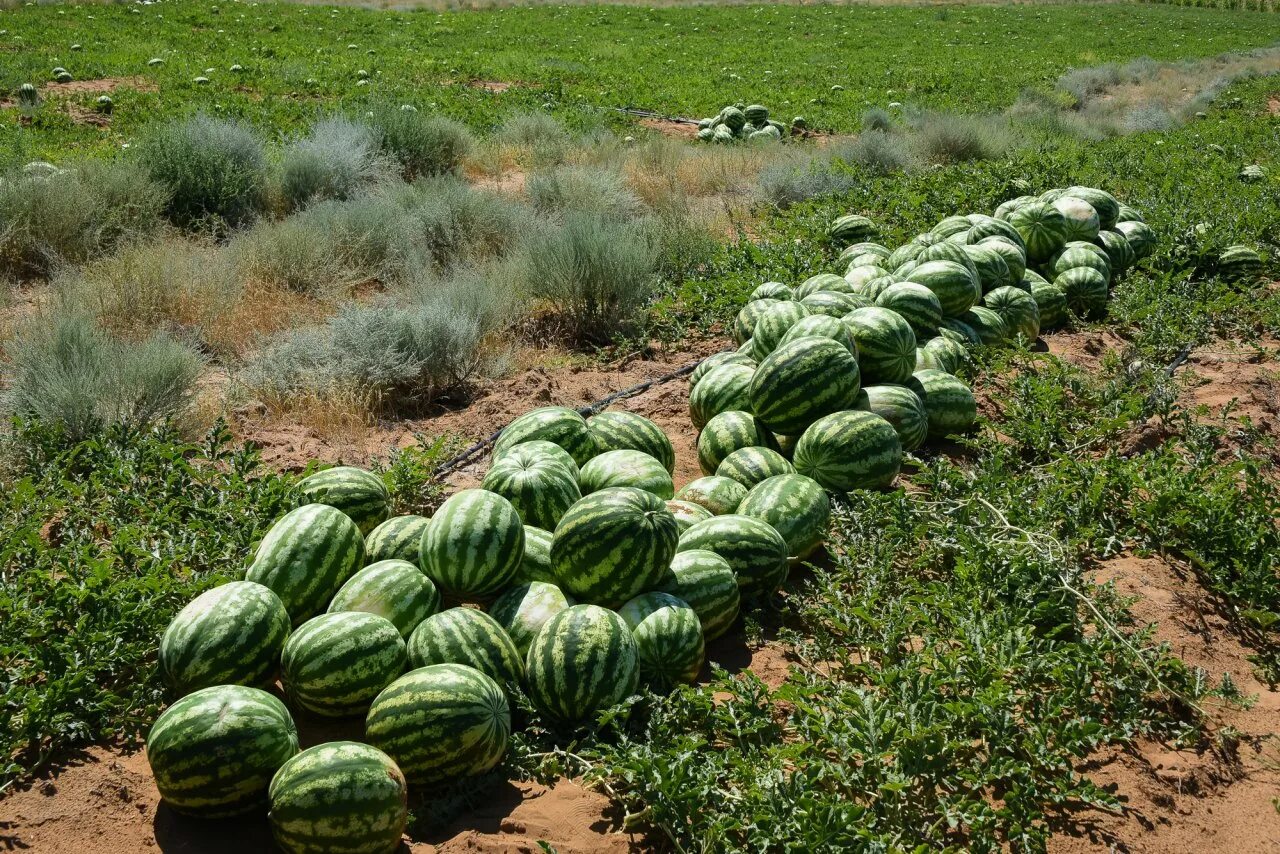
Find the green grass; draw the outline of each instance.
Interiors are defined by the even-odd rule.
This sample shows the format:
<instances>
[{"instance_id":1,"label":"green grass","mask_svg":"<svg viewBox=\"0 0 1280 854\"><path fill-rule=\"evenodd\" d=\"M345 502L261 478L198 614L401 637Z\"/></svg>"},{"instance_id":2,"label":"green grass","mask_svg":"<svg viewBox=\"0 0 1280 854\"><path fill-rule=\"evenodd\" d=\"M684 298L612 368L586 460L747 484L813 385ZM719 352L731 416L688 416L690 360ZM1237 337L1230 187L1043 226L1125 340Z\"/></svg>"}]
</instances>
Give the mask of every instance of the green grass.
<instances>
[{"instance_id":1,"label":"green grass","mask_svg":"<svg viewBox=\"0 0 1280 854\"><path fill-rule=\"evenodd\" d=\"M28 128L18 128L16 107L5 112L0 148L17 149L23 156L64 158L74 150L108 151L132 139L147 122L199 110L247 119L275 133L299 130L323 110L359 110L371 96L409 102L458 118L482 131L515 109L548 109L576 124L623 123L613 107L639 106L679 115L705 116L736 100L761 101L786 118L803 113L815 127L854 131L865 108L897 101L921 107L973 111L1004 108L1025 88L1045 89L1068 68L1149 56L1158 59L1192 57L1267 45L1280 39L1280 20L1273 15L1128 4L948 7L745 6L647 9L630 7L527 7L463 13L391 12L278 4L178 2L153 5L37 5L0 11L0 91L12 92L23 82L47 83L52 67L65 65L75 78L138 77L158 93L123 89L115 95L115 111L109 131L73 122L57 103L44 106ZM519 83L500 96L465 85L473 79ZM371 75L370 86L356 86L361 68ZM148 67L152 56L166 60L164 67ZM89 108L94 95L75 98ZM191 82L207 75L205 87Z\"/></svg>"}]
</instances>

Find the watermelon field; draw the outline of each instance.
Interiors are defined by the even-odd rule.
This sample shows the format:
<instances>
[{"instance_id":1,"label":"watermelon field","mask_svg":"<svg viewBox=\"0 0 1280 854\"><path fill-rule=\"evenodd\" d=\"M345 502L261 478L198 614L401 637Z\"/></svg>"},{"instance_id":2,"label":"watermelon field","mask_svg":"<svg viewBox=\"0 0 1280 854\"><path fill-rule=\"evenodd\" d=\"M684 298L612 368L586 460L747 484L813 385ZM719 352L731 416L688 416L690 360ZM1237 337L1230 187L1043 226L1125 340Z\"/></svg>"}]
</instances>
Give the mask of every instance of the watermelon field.
<instances>
[{"instance_id":1,"label":"watermelon field","mask_svg":"<svg viewBox=\"0 0 1280 854\"><path fill-rule=\"evenodd\" d=\"M0 848L45 852L377 852L1120 851L1274 850L1280 831L1280 21L1271 3L615 4L338 5L163 0L0 5Z\"/></svg>"}]
</instances>

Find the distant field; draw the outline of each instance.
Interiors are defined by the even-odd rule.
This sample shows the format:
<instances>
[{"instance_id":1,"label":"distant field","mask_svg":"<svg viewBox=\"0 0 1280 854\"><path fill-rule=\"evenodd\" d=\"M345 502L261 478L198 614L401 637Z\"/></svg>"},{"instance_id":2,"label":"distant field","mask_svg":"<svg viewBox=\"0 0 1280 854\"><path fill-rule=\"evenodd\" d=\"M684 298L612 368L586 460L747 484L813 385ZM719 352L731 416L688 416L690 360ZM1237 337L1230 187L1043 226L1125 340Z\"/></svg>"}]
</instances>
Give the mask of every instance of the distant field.
<instances>
[{"instance_id":1,"label":"distant field","mask_svg":"<svg viewBox=\"0 0 1280 854\"><path fill-rule=\"evenodd\" d=\"M1280 16L1139 4L947 7L829 6L627 7L527 7L463 13L393 12L280 4L180 2L149 5L33 6L0 11L0 91L11 92L26 81L46 86L56 65L66 67L77 82L124 77L113 93L117 109L108 129L88 124L83 115L99 92L92 85L57 94L83 110L44 111L15 144L15 108L7 100L0 146L35 156L64 157L74 149L103 149L125 143L145 122L198 110L241 116L282 131L302 126L320 111L357 108L370 97L385 97L441 111L483 130L514 109L547 109L576 125L621 121L612 107L639 106L679 115L704 115L736 100L762 101L786 116L801 114L817 127L852 130L865 107L897 101L917 106L975 111L1008 106L1024 88L1046 89L1064 70L1145 56L1171 60L1263 46L1280 40ZM476 80L514 84L500 94L472 84ZM368 85L356 85L361 69L370 73Z\"/></svg>"}]
</instances>

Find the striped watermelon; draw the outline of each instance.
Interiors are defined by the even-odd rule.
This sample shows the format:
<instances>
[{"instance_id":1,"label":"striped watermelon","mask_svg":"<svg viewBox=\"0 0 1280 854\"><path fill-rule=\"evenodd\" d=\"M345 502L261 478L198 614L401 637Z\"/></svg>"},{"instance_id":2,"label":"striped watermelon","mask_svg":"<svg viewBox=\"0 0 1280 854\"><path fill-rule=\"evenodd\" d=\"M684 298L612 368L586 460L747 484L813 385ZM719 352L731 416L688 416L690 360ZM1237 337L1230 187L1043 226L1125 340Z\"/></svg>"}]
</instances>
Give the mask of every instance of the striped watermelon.
<instances>
[{"instance_id":1,"label":"striped watermelon","mask_svg":"<svg viewBox=\"0 0 1280 854\"><path fill-rule=\"evenodd\" d=\"M520 659L520 671L524 671L524 659L535 635L544 624L558 613L575 604L558 586L552 583L537 581L512 587L494 602L488 614L500 625L515 646Z\"/></svg>"},{"instance_id":2,"label":"striped watermelon","mask_svg":"<svg viewBox=\"0 0 1280 854\"><path fill-rule=\"evenodd\" d=\"M570 454L578 465L582 465L596 453L594 441L583 417L575 411L561 406L547 406L530 411L512 421L502 432L495 445L493 457L498 458L511 446L532 440L546 440L560 446Z\"/></svg>"},{"instance_id":3,"label":"striped watermelon","mask_svg":"<svg viewBox=\"0 0 1280 854\"><path fill-rule=\"evenodd\" d=\"M499 460L494 461L482 482L482 488L505 498L519 515L521 521L539 528L553 529L568 508L581 497L579 486L571 471L551 457L520 453L520 446L516 446Z\"/></svg>"},{"instance_id":4,"label":"striped watermelon","mask_svg":"<svg viewBox=\"0 0 1280 854\"><path fill-rule=\"evenodd\" d=\"M690 392L694 389L703 377L712 369L722 364L742 364L754 370L757 362L748 355L733 351L717 353L702 360L690 375L689 384Z\"/></svg>"},{"instance_id":5,"label":"striped watermelon","mask_svg":"<svg viewBox=\"0 0 1280 854\"><path fill-rule=\"evenodd\" d=\"M835 244L842 247L854 243L871 240L878 236L878 230L874 222L865 216L852 214L839 217L830 224L827 231L829 239Z\"/></svg>"},{"instance_id":6,"label":"striped watermelon","mask_svg":"<svg viewBox=\"0 0 1280 854\"><path fill-rule=\"evenodd\" d=\"M833 316L826 314L815 314L802 319L788 330L781 343L785 344L798 338L813 336L819 336L829 338L838 342L856 356L856 345L848 328L840 319L847 311L837 316Z\"/></svg>"},{"instance_id":7,"label":"striped watermelon","mask_svg":"<svg viewBox=\"0 0 1280 854\"><path fill-rule=\"evenodd\" d=\"M953 215L944 218L931 229L931 233L945 238L966 233L973 225L965 215Z\"/></svg>"},{"instance_id":8,"label":"striped watermelon","mask_svg":"<svg viewBox=\"0 0 1280 854\"><path fill-rule=\"evenodd\" d=\"M746 447L734 451L725 457L717 469L716 475L737 481L749 490L757 484L764 480L780 474L794 473L794 467L777 451L762 447Z\"/></svg>"},{"instance_id":9,"label":"striped watermelon","mask_svg":"<svg viewBox=\"0 0 1280 854\"><path fill-rule=\"evenodd\" d=\"M922 446L927 436L927 417L920 399L909 387L893 384L866 386L860 394L854 409L872 413L884 419L893 427L899 438L903 450L914 450ZM962 349L956 344L945 339L934 339L946 342L942 346Z\"/></svg>"},{"instance_id":10,"label":"striped watermelon","mask_svg":"<svg viewBox=\"0 0 1280 854\"><path fill-rule=\"evenodd\" d=\"M531 440L507 446L501 453L495 451L492 456L493 463L513 456L527 465L538 459L548 459L559 464L569 472L574 480L578 478L580 469L575 459L562 447L552 442L544 440Z\"/></svg>"},{"instance_id":11,"label":"striped watermelon","mask_svg":"<svg viewBox=\"0 0 1280 854\"><path fill-rule=\"evenodd\" d=\"M1143 215L1136 209L1124 203L1119 203L1117 211L1117 222L1133 221L1138 222L1145 222Z\"/></svg>"},{"instance_id":12,"label":"striped watermelon","mask_svg":"<svg viewBox=\"0 0 1280 854\"><path fill-rule=\"evenodd\" d=\"M843 293L828 291L818 291L804 298L800 303L810 312L810 316L817 315L825 315L836 320L852 310L866 303L866 298L856 294ZM788 332L788 336L795 329L794 325Z\"/></svg>"},{"instance_id":13,"label":"striped watermelon","mask_svg":"<svg viewBox=\"0 0 1280 854\"><path fill-rule=\"evenodd\" d=\"M1002 220L1007 220L1012 212L1023 205L1036 201L1035 196L1024 195L1006 201L997 206L995 213L995 217Z\"/></svg>"},{"instance_id":14,"label":"striped watermelon","mask_svg":"<svg viewBox=\"0 0 1280 854\"><path fill-rule=\"evenodd\" d=\"M847 286L843 277L829 273L821 273L807 279L793 290L793 299L798 301L816 292L827 290L840 290Z\"/></svg>"},{"instance_id":15,"label":"striped watermelon","mask_svg":"<svg viewBox=\"0 0 1280 854\"><path fill-rule=\"evenodd\" d=\"M286 707L277 698L257 688L233 685L219 685L195 691L174 703L156 720L146 740L146 754L159 792L166 803L180 813L204 817L220 817L243 813L262 805L270 782L279 767L298 752L299 743L295 725Z\"/></svg>"},{"instance_id":16,"label":"striped watermelon","mask_svg":"<svg viewBox=\"0 0 1280 854\"><path fill-rule=\"evenodd\" d=\"M980 285L977 267L962 243L948 240L925 247L916 260L918 266L911 268L910 273L903 271L899 271L913 281L917 280L912 276L917 268L931 262L946 261L956 263L963 267L969 274L974 286L980 289ZM926 275L932 275L931 271L926 271ZM963 238L952 238L957 241Z\"/></svg>"},{"instance_id":17,"label":"striped watermelon","mask_svg":"<svg viewBox=\"0 0 1280 854\"><path fill-rule=\"evenodd\" d=\"M389 620L397 629L403 638L407 638L418 624L438 610L441 596L432 582L416 565L406 561L393 559L371 564L353 575L333 598L328 609L329 613L352 611L367 612Z\"/></svg>"},{"instance_id":18,"label":"striped watermelon","mask_svg":"<svg viewBox=\"0 0 1280 854\"><path fill-rule=\"evenodd\" d=\"M1065 323L1067 316L1067 303L1065 295L1059 287L1053 284L1041 281L1032 283L1031 288L1031 293L1036 302L1042 329L1054 329Z\"/></svg>"},{"instance_id":19,"label":"striped watermelon","mask_svg":"<svg viewBox=\"0 0 1280 854\"><path fill-rule=\"evenodd\" d=\"M876 299L876 306L895 312L908 322L917 337L927 338L935 332L943 316L941 304L936 295L926 287L912 282L901 282L888 286Z\"/></svg>"},{"instance_id":20,"label":"striped watermelon","mask_svg":"<svg viewBox=\"0 0 1280 854\"><path fill-rule=\"evenodd\" d=\"M969 354L963 345L947 337L940 335L926 342L917 352L917 370L924 368L932 368L955 374L969 360ZM904 449L913 450L904 440Z\"/></svg>"},{"instance_id":21,"label":"striped watermelon","mask_svg":"<svg viewBox=\"0 0 1280 854\"><path fill-rule=\"evenodd\" d=\"M418 560L421 539L429 520L424 517L416 515L405 515L392 517L376 527L365 537L365 553L364 560L366 565L391 560L402 560L414 563Z\"/></svg>"},{"instance_id":22,"label":"striped watermelon","mask_svg":"<svg viewBox=\"0 0 1280 854\"><path fill-rule=\"evenodd\" d=\"M1008 341L1011 337L1011 332L1004 322L1000 315L985 306L976 305L971 309L963 314L960 319L978 334L982 344L989 346L1000 346Z\"/></svg>"},{"instance_id":23,"label":"striped watermelon","mask_svg":"<svg viewBox=\"0 0 1280 854\"><path fill-rule=\"evenodd\" d=\"M674 487L670 473L661 462L648 454L637 450L617 450L604 453L594 458L583 466L580 479L583 493L590 494L611 487L633 487L647 491L664 500L668 500L674 497Z\"/></svg>"},{"instance_id":24,"label":"striped watermelon","mask_svg":"<svg viewBox=\"0 0 1280 854\"><path fill-rule=\"evenodd\" d=\"M846 263L846 269L851 270L858 267L867 266L883 267L889 254L884 254L868 252L860 253L850 253L844 249L836 261Z\"/></svg>"},{"instance_id":25,"label":"striped watermelon","mask_svg":"<svg viewBox=\"0 0 1280 854\"><path fill-rule=\"evenodd\" d=\"M980 243L962 246L977 271L979 285L984 294L998 287L1010 285L1017 281L1005 261L1004 256L990 245Z\"/></svg>"},{"instance_id":26,"label":"striped watermelon","mask_svg":"<svg viewBox=\"0 0 1280 854\"><path fill-rule=\"evenodd\" d=\"M648 492L630 487L614 487L589 494L571 508L555 531L551 551L553 568L562 588L579 601L615 607L655 585L668 567L679 536L676 522L661 499Z\"/></svg>"},{"instance_id":27,"label":"striped watermelon","mask_svg":"<svg viewBox=\"0 0 1280 854\"><path fill-rule=\"evenodd\" d=\"M793 298L793 293L791 287L779 282L766 282L754 289L749 298L750 302L760 299L766 299L789 300Z\"/></svg>"},{"instance_id":28,"label":"striped watermelon","mask_svg":"<svg viewBox=\"0 0 1280 854\"><path fill-rule=\"evenodd\" d=\"M669 473L673 473L675 466L675 453L671 441L659 426L649 419L628 411L606 411L598 414L588 420L588 425L595 439L599 453L618 450L631 450L640 451L659 461Z\"/></svg>"},{"instance_id":29,"label":"striped watermelon","mask_svg":"<svg viewBox=\"0 0 1280 854\"><path fill-rule=\"evenodd\" d=\"M911 271L908 280L924 286L933 292L939 299L944 315L957 317L977 302L981 295L981 289L974 275L965 266L955 261L941 260L925 262Z\"/></svg>"},{"instance_id":30,"label":"striped watermelon","mask_svg":"<svg viewBox=\"0 0 1280 854\"><path fill-rule=\"evenodd\" d=\"M733 513L747 491L746 487L731 478L715 476L707 476L692 481L676 493L676 499L700 505L716 516L720 516Z\"/></svg>"},{"instance_id":31,"label":"striped watermelon","mask_svg":"<svg viewBox=\"0 0 1280 854\"><path fill-rule=\"evenodd\" d=\"M1063 294L1069 309L1082 317L1097 317L1105 312L1108 295L1107 279L1094 267L1077 267L1066 270L1056 277L1053 283Z\"/></svg>"},{"instance_id":32,"label":"striped watermelon","mask_svg":"<svg viewBox=\"0 0 1280 854\"><path fill-rule=\"evenodd\" d=\"M1029 262L1044 262L1061 249L1067 240L1067 225L1065 216L1053 205L1039 200L1022 205L1009 214L1008 221L1016 229L1023 239Z\"/></svg>"},{"instance_id":33,"label":"striped watermelon","mask_svg":"<svg viewBox=\"0 0 1280 854\"><path fill-rule=\"evenodd\" d=\"M986 247L998 253L1001 257L1009 271L1009 277L1008 284L1015 285L1021 281L1026 271L1026 257L1025 250L1022 246L1020 236L1016 243L1002 236L985 237L977 244Z\"/></svg>"},{"instance_id":34,"label":"striped watermelon","mask_svg":"<svg viewBox=\"0 0 1280 854\"><path fill-rule=\"evenodd\" d=\"M363 563L364 546L360 531L352 520L340 511L326 504L309 504L291 511L275 523L259 545L253 562L246 571L245 579L268 587L280 598L295 626L323 611L339 588Z\"/></svg>"},{"instance_id":35,"label":"striped watermelon","mask_svg":"<svg viewBox=\"0 0 1280 854\"><path fill-rule=\"evenodd\" d=\"M1099 272L1109 284L1111 280L1112 270L1110 260L1105 251L1096 245L1077 242L1067 244L1062 252L1054 256L1050 263L1050 269L1055 278L1068 270L1083 267L1093 268Z\"/></svg>"},{"instance_id":36,"label":"striped watermelon","mask_svg":"<svg viewBox=\"0 0 1280 854\"><path fill-rule=\"evenodd\" d=\"M1154 230L1142 221L1122 221L1116 224L1115 230L1127 238L1136 258L1140 260L1147 257L1153 253L1158 243Z\"/></svg>"},{"instance_id":37,"label":"striped watermelon","mask_svg":"<svg viewBox=\"0 0 1280 854\"><path fill-rule=\"evenodd\" d=\"M1039 201L1047 203L1052 203L1066 194L1066 190L1062 188L1054 188L1045 191L1037 197Z\"/></svg>"},{"instance_id":38,"label":"striped watermelon","mask_svg":"<svg viewBox=\"0 0 1280 854\"><path fill-rule=\"evenodd\" d=\"M340 510L355 522L362 535L366 535L390 516L390 495L385 483L377 475L365 470L348 466L339 466L315 473L301 480L297 486L307 503L325 504Z\"/></svg>"},{"instance_id":39,"label":"striped watermelon","mask_svg":"<svg viewBox=\"0 0 1280 854\"><path fill-rule=\"evenodd\" d=\"M272 683L279 668L280 655L290 631L290 618L280 598L262 584L237 580L206 591L183 608L168 625L160 641L159 668L163 680L178 697L214 685L240 685L262 687Z\"/></svg>"},{"instance_id":40,"label":"striped watermelon","mask_svg":"<svg viewBox=\"0 0 1280 854\"><path fill-rule=\"evenodd\" d=\"M852 244L844 248L838 257L838 261L845 263L856 257L863 256L872 256L881 260L889 258L892 253L890 249L878 243L865 241Z\"/></svg>"},{"instance_id":41,"label":"striped watermelon","mask_svg":"<svg viewBox=\"0 0 1280 854\"><path fill-rule=\"evenodd\" d=\"M919 237L895 249L882 265L895 273L908 264L915 261L925 248L927 244L919 241Z\"/></svg>"},{"instance_id":42,"label":"striped watermelon","mask_svg":"<svg viewBox=\"0 0 1280 854\"><path fill-rule=\"evenodd\" d=\"M893 425L878 415L864 411L851 410L832 414L814 423L798 440L793 461L798 472L811 478L826 488L840 493L857 489L876 489L890 486L902 465L903 451L901 442Z\"/></svg>"},{"instance_id":43,"label":"striped watermelon","mask_svg":"<svg viewBox=\"0 0 1280 854\"><path fill-rule=\"evenodd\" d=\"M689 604L669 593L654 591L632 598L619 609L619 613L630 629L636 645L639 674L641 680L657 691L666 691L680 683L692 683L701 669L705 654L705 642L700 619Z\"/></svg>"},{"instance_id":44,"label":"striped watermelon","mask_svg":"<svg viewBox=\"0 0 1280 854\"><path fill-rule=\"evenodd\" d=\"M756 518L769 524L782 536L787 545L789 557L792 561L807 559L824 541L830 519L830 502L824 489L813 479L801 474L783 474L768 478L753 486L738 508L738 515Z\"/></svg>"},{"instance_id":45,"label":"striped watermelon","mask_svg":"<svg viewBox=\"0 0 1280 854\"><path fill-rule=\"evenodd\" d=\"M724 364L710 370L691 391L689 397L689 408L691 420L697 429L702 429L713 416L725 411L750 409L750 385L755 373L755 369L739 364Z\"/></svg>"},{"instance_id":46,"label":"striped watermelon","mask_svg":"<svg viewBox=\"0 0 1280 854\"><path fill-rule=\"evenodd\" d=\"M549 531L527 525L523 526L525 541L523 556L513 582L522 583L537 581L557 582L551 563L550 550L553 535Z\"/></svg>"},{"instance_id":47,"label":"striped watermelon","mask_svg":"<svg viewBox=\"0 0 1280 854\"><path fill-rule=\"evenodd\" d=\"M993 238L1002 239L1019 250L1020 254L1025 252L1025 247L1022 237L1015 228L1005 221L998 218L987 217L971 226L965 235L965 243L972 244L984 243Z\"/></svg>"},{"instance_id":48,"label":"striped watermelon","mask_svg":"<svg viewBox=\"0 0 1280 854\"><path fill-rule=\"evenodd\" d=\"M1094 188L1079 186L1066 188L1065 195L1080 199L1088 203L1097 213L1101 229L1112 229L1117 222L1120 211L1119 202L1110 193Z\"/></svg>"},{"instance_id":49,"label":"striped watermelon","mask_svg":"<svg viewBox=\"0 0 1280 854\"><path fill-rule=\"evenodd\" d=\"M1242 245L1233 245L1226 248L1221 254L1218 260L1218 273L1224 278L1235 281L1254 281L1261 275L1263 264L1261 256L1252 248Z\"/></svg>"},{"instance_id":50,"label":"striped watermelon","mask_svg":"<svg viewBox=\"0 0 1280 854\"><path fill-rule=\"evenodd\" d=\"M510 706L502 689L491 677L467 665L445 663L414 669L388 686L375 699L366 718L366 741L392 758L410 782L429 784L482 774L499 764L506 752L511 730Z\"/></svg>"},{"instance_id":51,"label":"striped watermelon","mask_svg":"<svg viewBox=\"0 0 1280 854\"><path fill-rule=\"evenodd\" d=\"M945 317L939 327L939 335L960 344L966 348L979 345L983 343L982 339L978 332L966 322L959 318Z\"/></svg>"},{"instance_id":52,"label":"striped watermelon","mask_svg":"<svg viewBox=\"0 0 1280 854\"><path fill-rule=\"evenodd\" d=\"M788 302L769 307L760 317L755 328L753 351L754 358L761 361L770 354L778 346L788 330L797 322L811 313L801 302Z\"/></svg>"},{"instance_id":53,"label":"striped watermelon","mask_svg":"<svg viewBox=\"0 0 1280 854\"><path fill-rule=\"evenodd\" d=\"M537 708L550 717L569 723L580 723L623 701L635 691L639 677L638 649L629 627L618 613L594 605L579 604L559 612L544 624L531 641L526 660L528 693Z\"/></svg>"},{"instance_id":54,"label":"striped watermelon","mask_svg":"<svg viewBox=\"0 0 1280 854\"><path fill-rule=\"evenodd\" d=\"M405 642L396 626L386 619L371 613L351 611L319 615L301 625L290 637L283 650L281 663L282 681L287 697L297 706L324 717L343 717L365 713L375 696L405 671L406 659Z\"/></svg>"},{"instance_id":55,"label":"striped watermelon","mask_svg":"<svg viewBox=\"0 0 1280 854\"><path fill-rule=\"evenodd\" d=\"M697 444L699 465L704 474L712 475L726 456L740 448L754 447L777 448L771 432L752 414L744 411L729 411L720 413L709 421L699 434Z\"/></svg>"},{"instance_id":56,"label":"striped watermelon","mask_svg":"<svg viewBox=\"0 0 1280 854\"><path fill-rule=\"evenodd\" d=\"M781 346L761 362L750 384L750 409L772 432L797 433L821 415L847 407L857 395L860 375L858 361L844 346L828 338L813 336L794 340ZM880 311L876 309L860 309L854 312Z\"/></svg>"},{"instance_id":57,"label":"striped watermelon","mask_svg":"<svg viewBox=\"0 0 1280 854\"><path fill-rule=\"evenodd\" d=\"M844 284L850 289L851 293L863 295L874 299L875 295L868 288L869 283L888 277L892 277L893 273L880 264L863 264L855 266L850 266L843 278Z\"/></svg>"},{"instance_id":58,"label":"striped watermelon","mask_svg":"<svg viewBox=\"0 0 1280 854\"><path fill-rule=\"evenodd\" d=\"M1121 275L1136 263L1136 256L1127 238L1119 232L1108 230L1101 230L1098 236L1097 243L1106 251L1114 276Z\"/></svg>"},{"instance_id":59,"label":"striped watermelon","mask_svg":"<svg viewBox=\"0 0 1280 854\"><path fill-rule=\"evenodd\" d=\"M460 664L472 667L492 678L507 690L517 687L523 682L524 665L520 652L501 624L490 614L467 607L454 607L436 614L423 621L413 633L407 644L409 666L415 669L437 664Z\"/></svg>"},{"instance_id":60,"label":"striped watermelon","mask_svg":"<svg viewBox=\"0 0 1280 854\"><path fill-rule=\"evenodd\" d=\"M1073 196L1063 195L1051 203L1063 215L1066 226L1065 235L1066 241L1091 241L1097 238L1100 227L1098 212L1088 202Z\"/></svg>"},{"instance_id":61,"label":"striped watermelon","mask_svg":"<svg viewBox=\"0 0 1280 854\"><path fill-rule=\"evenodd\" d=\"M369 745L348 741L322 743L297 754L282 766L271 781L269 791L269 819L275 841L286 854L388 854L400 850L408 818L407 785L404 776L390 757Z\"/></svg>"},{"instance_id":62,"label":"striped watermelon","mask_svg":"<svg viewBox=\"0 0 1280 854\"><path fill-rule=\"evenodd\" d=\"M858 358L863 380L867 383L900 382L914 369L916 337L908 321L895 311L880 307L857 309L844 318L858 346ZM854 402L850 398L841 409L847 409ZM792 430L783 430L783 432L799 432Z\"/></svg>"},{"instance_id":63,"label":"striped watermelon","mask_svg":"<svg viewBox=\"0 0 1280 854\"><path fill-rule=\"evenodd\" d=\"M915 374L908 385L921 399L928 418L930 438L940 438L966 432L973 426L977 416L976 401L970 389L964 382L950 374L933 370L922 370Z\"/></svg>"},{"instance_id":64,"label":"striped watermelon","mask_svg":"<svg viewBox=\"0 0 1280 854\"><path fill-rule=\"evenodd\" d=\"M484 489L466 489L447 499L433 517L422 540L420 566L444 594L462 598L493 596L504 589L515 576L524 554L523 526L518 512L506 498Z\"/></svg>"},{"instance_id":65,"label":"striped watermelon","mask_svg":"<svg viewBox=\"0 0 1280 854\"><path fill-rule=\"evenodd\" d=\"M711 641L726 633L732 626L739 613L741 596L732 566L720 555L708 550L692 549L678 553L673 559L671 569L657 588L686 602L699 617L705 641Z\"/></svg>"},{"instance_id":66,"label":"striped watermelon","mask_svg":"<svg viewBox=\"0 0 1280 854\"><path fill-rule=\"evenodd\" d=\"M736 514L720 516L694 525L681 535L677 551L681 553L693 550L706 550L714 552L729 563L737 579L740 595L744 598L768 596L776 591L787 577L789 565L787 543L773 526L755 518Z\"/></svg>"},{"instance_id":67,"label":"striped watermelon","mask_svg":"<svg viewBox=\"0 0 1280 854\"><path fill-rule=\"evenodd\" d=\"M991 291L984 296L983 305L998 314L1013 337L1022 336L1028 343L1034 343L1039 336L1040 320L1037 304L1033 296L1017 288L1005 286Z\"/></svg>"},{"instance_id":68,"label":"striped watermelon","mask_svg":"<svg viewBox=\"0 0 1280 854\"><path fill-rule=\"evenodd\" d=\"M700 505L689 501L677 500L670 500L666 502L667 508L672 514L676 521L678 530L681 533L689 527L698 522L713 517L711 511Z\"/></svg>"}]
</instances>

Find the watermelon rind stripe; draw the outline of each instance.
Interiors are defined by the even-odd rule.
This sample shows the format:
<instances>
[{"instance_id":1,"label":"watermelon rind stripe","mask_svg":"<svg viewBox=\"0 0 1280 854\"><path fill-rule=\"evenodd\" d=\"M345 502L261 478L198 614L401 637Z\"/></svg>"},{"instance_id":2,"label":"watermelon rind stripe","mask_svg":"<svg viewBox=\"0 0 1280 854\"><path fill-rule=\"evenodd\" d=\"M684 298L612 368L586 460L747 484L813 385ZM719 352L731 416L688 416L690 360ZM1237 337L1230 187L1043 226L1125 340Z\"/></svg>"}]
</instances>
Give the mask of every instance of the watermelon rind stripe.
<instances>
[{"instance_id":1,"label":"watermelon rind stripe","mask_svg":"<svg viewBox=\"0 0 1280 854\"><path fill-rule=\"evenodd\" d=\"M523 660L515 644L502 626L489 614L469 608L455 607L436 614L421 623L409 639L407 648L410 667L415 669L436 664L460 664L470 666L491 677L510 692L523 682Z\"/></svg>"}]
</instances>

